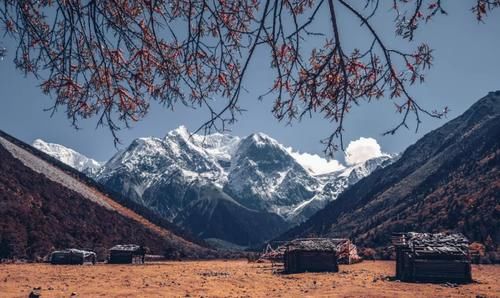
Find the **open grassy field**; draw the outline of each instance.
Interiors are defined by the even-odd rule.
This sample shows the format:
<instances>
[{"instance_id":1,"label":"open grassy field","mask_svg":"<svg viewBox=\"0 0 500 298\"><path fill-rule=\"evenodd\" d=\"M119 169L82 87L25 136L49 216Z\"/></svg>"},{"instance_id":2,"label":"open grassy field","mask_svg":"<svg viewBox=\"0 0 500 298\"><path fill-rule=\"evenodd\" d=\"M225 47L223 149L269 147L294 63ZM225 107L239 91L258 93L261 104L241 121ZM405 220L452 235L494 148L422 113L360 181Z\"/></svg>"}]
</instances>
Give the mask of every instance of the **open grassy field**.
<instances>
[{"instance_id":1,"label":"open grassy field","mask_svg":"<svg viewBox=\"0 0 500 298\"><path fill-rule=\"evenodd\" d=\"M110 265L100 264L93 266L54 266L46 264L0 264L0 297L27 297L34 287L41 287L42 297L70 297L71 295L79 297L264 297L441 297L500 297L500 266L490 265L473 265L473 273L474 283L467 285L439 284L412 284L393 281L388 277L394 276L394 262L386 261L367 261L358 264L340 266L340 273L309 273L289 275L273 274L270 264L249 263L245 260L217 261L166 262L151 263L144 265Z\"/></svg>"}]
</instances>

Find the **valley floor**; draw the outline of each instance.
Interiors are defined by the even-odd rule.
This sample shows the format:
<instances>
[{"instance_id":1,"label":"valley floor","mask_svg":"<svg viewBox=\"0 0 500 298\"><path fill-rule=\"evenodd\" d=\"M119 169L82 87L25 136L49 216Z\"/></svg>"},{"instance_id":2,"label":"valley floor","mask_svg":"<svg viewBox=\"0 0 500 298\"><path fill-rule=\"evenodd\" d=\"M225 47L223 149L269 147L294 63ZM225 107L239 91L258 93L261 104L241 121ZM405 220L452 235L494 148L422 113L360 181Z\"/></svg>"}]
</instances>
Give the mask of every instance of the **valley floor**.
<instances>
[{"instance_id":1,"label":"valley floor","mask_svg":"<svg viewBox=\"0 0 500 298\"><path fill-rule=\"evenodd\" d=\"M0 297L27 297L34 287L41 287L41 297L69 297L74 293L76 297L259 297L437 297L456 297L460 296L473 297L500 297L500 284L498 280L500 273L500 265L473 265L474 283L468 285L438 284L411 284L388 280L394 273L394 262L386 261L366 261L358 264L340 266L340 273L310 273L290 275L273 274L270 264L249 263L245 260L220 261L162 262L143 265L110 265L100 264L93 266L54 266L46 264L0 264Z\"/></svg>"}]
</instances>

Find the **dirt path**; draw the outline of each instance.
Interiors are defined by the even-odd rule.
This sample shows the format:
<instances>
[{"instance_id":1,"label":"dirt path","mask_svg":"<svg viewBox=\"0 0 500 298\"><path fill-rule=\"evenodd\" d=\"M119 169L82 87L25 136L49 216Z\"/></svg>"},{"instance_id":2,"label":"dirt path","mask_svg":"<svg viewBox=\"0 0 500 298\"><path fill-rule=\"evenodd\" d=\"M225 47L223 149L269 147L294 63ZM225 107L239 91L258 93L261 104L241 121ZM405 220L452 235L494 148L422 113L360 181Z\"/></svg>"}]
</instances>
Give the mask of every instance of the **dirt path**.
<instances>
[{"instance_id":1,"label":"dirt path","mask_svg":"<svg viewBox=\"0 0 500 298\"><path fill-rule=\"evenodd\" d=\"M77 297L296 297L460 297L500 297L500 284L498 280L500 273L500 266L489 265L473 266L474 283L463 286L427 284L413 284L391 281L385 278L394 274L394 262L368 261L354 265L340 267L340 272L327 274L313 273L290 275L274 275L269 264L250 264L245 261L230 261L160 262L143 265L107 265L103 264L92 266L54 266L46 264L0 264L0 297L26 297L34 287L41 287L42 297L70 297L72 293L76 293Z\"/></svg>"}]
</instances>

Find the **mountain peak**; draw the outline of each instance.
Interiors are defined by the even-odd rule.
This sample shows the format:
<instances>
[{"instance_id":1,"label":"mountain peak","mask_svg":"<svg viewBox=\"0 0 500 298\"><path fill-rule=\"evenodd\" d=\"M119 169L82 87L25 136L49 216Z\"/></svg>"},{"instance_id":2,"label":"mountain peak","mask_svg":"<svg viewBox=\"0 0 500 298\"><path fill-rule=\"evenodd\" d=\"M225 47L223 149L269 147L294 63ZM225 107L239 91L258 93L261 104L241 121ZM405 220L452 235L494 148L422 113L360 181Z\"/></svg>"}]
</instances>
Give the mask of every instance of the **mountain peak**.
<instances>
[{"instance_id":1,"label":"mountain peak","mask_svg":"<svg viewBox=\"0 0 500 298\"><path fill-rule=\"evenodd\" d=\"M169 132L168 132L167 136L179 136L186 140L190 138L191 134L188 130L186 126L182 125L179 126L179 127Z\"/></svg>"},{"instance_id":2,"label":"mountain peak","mask_svg":"<svg viewBox=\"0 0 500 298\"><path fill-rule=\"evenodd\" d=\"M45 140L40 139L36 139L33 141L33 145L37 144L38 145L47 145L47 142L43 141Z\"/></svg>"},{"instance_id":3,"label":"mountain peak","mask_svg":"<svg viewBox=\"0 0 500 298\"><path fill-rule=\"evenodd\" d=\"M489 92L485 97L484 97L474 104L473 103L472 107L469 109L476 113L479 110L483 110L484 114L499 114L500 112L500 107L499 103L500 99L500 90L496 91Z\"/></svg>"},{"instance_id":4,"label":"mountain peak","mask_svg":"<svg viewBox=\"0 0 500 298\"><path fill-rule=\"evenodd\" d=\"M257 141L262 140L274 140L269 136L264 133L260 132L255 132L250 135L253 139Z\"/></svg>"},{"instance_id":5,"label":"mountain peak","mask_svg":"<svg viewBox=\"0 0 500 298\"><path fill-rule=\"evenodd\" d=\"M500 90L495 90L497 91L492 91L488 93L488 96L500 96Z\"/></svg>"},{"instance_id":6,"label":"mountain peak","mask_svg":"<svg viewBox=\"0 0 500 298\"><path fill-rule=\"evenodd\" d=\"M264 133L260 132L256 132L249 135L249 136L245 139L254 144L258 147L262 147L267 145L280 146L281 146L279 142Z\"/></svg>"}]
</instances>

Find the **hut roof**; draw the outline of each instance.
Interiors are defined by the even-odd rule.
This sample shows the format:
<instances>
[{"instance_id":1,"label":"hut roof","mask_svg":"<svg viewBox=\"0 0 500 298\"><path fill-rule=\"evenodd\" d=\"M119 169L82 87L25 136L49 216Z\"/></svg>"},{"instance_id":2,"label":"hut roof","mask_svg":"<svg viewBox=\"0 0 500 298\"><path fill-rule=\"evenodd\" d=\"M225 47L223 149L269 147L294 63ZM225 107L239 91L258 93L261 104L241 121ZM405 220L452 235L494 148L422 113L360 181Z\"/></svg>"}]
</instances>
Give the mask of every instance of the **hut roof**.
<instances>
[{"instance_id":1,"label":"hut roof","mask_svg":"<svg viewBox=\"0 0 500 298\"><path fill-rule=\"evenodd\" d=\"M70 248L68 249L53 251L52 254L80 254L84 257L86 257L92 255L96 255L96 253L91 251L82 250L78 249Z\"/></svg>"},{"instance_id":2,"label":"hut roof","mask_svg":"<svg viewBox=\"0 0 500 298\"><path fill-rule=\"evenodd\" d=\"M114 246L109 250L114 251L129 251L134 252L140 250L141 246L134 244L125 244L121 245L116 245Z\"/></svg>"},{"instance_id":3,"label":"hut roof","mask_svg":"<svg viewBox=\"0 0 500 298\"><path fill-rule=\"evenodd\" d=\"M296 239L291 241L286 244L288 251L300 250L305 251L336 251L338 246L350 240L347 239L324 238L306 238L302 239Z\"/></svg>"},{"instance_id":4,"label":"hut roof","mask_svg":"<svg viewBox=\"0 0 500 298\"><path fill-rule=\"evenodd\" d=\"M429 233L420 233L410 232L408 233L402 233L394 234L392 238L393 245L397 247L402 247L407 248L417 255L434 254L432 255L441 254L468 255L468 250L469 242L466 237L458 233L437 233L433 234Z\"/></svg>"}]
</instances>

